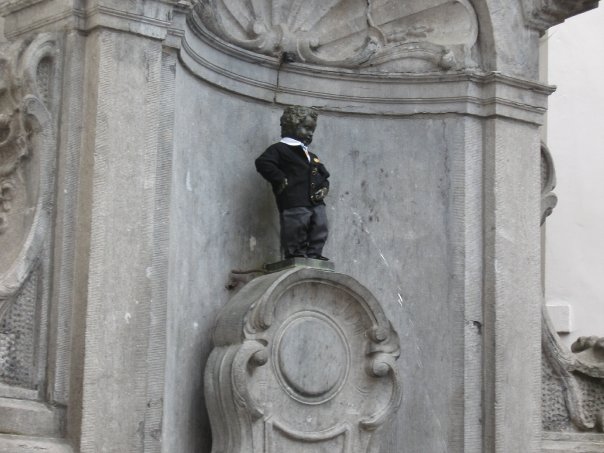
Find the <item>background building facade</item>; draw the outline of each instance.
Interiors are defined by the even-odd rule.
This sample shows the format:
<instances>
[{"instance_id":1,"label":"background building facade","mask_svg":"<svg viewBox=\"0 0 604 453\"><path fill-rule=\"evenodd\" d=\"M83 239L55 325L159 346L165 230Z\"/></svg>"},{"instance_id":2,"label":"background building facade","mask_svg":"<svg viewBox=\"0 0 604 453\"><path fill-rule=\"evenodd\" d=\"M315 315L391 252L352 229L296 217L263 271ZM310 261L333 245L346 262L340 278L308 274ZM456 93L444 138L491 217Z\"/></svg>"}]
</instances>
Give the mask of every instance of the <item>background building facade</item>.
<instances>
[{"instance_id":1,"label":"background building facade","mask_svg":"<svg viewBox=\"0 0 604 453\"><path fill-rule=\"evenodd\" d=\"M548 101L547 142L554 159L558 183L556 189L559 201L553 216L548 219L546 229L546 303L557 307L550 309L553 317L560 320L559 328L566 345L570 346L578 337L591 335L604 336L604 262L601 257L604 251L601 228L604 217L604 210L600 201L604 195L604 188L600 182L600 176L604 170L604 135L601 106L604 101L604 90L599 75L604 69L602 60L594 57L604 51L604 11L600 8L551 28L546 37L548 50L548 80L558 88Z\"/></svg>"}]
</instances>

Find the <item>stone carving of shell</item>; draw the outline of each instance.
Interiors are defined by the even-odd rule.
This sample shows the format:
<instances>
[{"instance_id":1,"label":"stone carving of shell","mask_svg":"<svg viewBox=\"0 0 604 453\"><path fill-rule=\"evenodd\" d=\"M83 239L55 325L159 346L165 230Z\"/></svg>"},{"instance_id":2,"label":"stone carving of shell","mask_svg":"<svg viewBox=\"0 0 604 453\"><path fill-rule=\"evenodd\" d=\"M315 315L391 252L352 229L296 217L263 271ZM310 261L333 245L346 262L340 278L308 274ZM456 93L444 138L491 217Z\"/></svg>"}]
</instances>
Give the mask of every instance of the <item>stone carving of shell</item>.
<instances>
[{"instance_id":1,"label":"stone carving of shell","mask_svg":"<svg viewBox=\"0 0 604 453\"><path fill-rule=\"evenodd\" d=\"M284 60L339 67L377 67L387 71L423 70L438 67L442 69L456 69L467 64L470 49L476 42L478 30L476 14L468 0L201 0L196 7L198 18L206 28L228 42L255 52L284 58ZM401 65L400 60L409 60Z\"/></svg>"}]
</instances>

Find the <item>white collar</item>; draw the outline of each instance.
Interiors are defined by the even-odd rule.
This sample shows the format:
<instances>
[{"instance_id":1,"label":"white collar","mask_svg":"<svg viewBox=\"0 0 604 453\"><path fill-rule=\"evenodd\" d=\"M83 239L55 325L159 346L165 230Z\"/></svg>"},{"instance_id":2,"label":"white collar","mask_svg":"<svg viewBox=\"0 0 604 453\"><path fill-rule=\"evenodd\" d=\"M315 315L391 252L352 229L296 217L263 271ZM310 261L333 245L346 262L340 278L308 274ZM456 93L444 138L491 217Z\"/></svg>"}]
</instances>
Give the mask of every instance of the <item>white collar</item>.
<instances>
[{"instance_id":1,"label":"white collar","mask_svg":"<svg viewBox=\"0 0 604 453\"><path fill-rule=\"evenodd\" d=\"M301 146L304 151L308 153L308 149L307 146L298 140L294 139L290 137L284 137L279 141L282 143L292 146Z\"/></svg>"}]
</instances>

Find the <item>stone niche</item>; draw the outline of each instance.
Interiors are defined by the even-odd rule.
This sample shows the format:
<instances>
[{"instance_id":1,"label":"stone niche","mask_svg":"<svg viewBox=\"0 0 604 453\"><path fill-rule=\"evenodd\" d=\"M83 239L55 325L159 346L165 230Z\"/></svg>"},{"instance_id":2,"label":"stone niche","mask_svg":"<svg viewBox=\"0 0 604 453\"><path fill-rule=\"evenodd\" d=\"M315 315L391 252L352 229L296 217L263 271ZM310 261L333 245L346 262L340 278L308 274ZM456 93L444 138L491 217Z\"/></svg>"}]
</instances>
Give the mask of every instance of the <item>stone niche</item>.
<instances>
[{"instance_id":1,"label":"stone niche","mask_svg":"<svg viewBox=\"0 0 604 453\"><path fill-rule=\"evenodd\" d=\"M253 160L280 137L279 118L286 104L315 106L321 112L311 148L332 173L327 207L331 233L324 253L338 264L338 270L360 282L381 302L384 313L401 336L399 370L406 389L401 407L380 432L381 452L430 453L491 451L483 432L511 430L502 451L523 451L538 444L539 372L539 270L530 259L517 266L519 252L538 258L539 190L539 126L551 89L530 79L531 66L520 77L505 70L489 72L493 36L483 2L370 2L344 0L329 2L196 2L187 19L175 75L174 149L171 174L166 387L163 444L166 451L208 452L220 438L235 439L232 433L210 434L210 417L217 416L216 402L204 397L200 375L213 347L221 350L241 340L210 342L216 315L233 296L225 287L231 269L254 269L279 259L278 218L271 189L254 170ZM484 258L495 251L488 225L504 221L505 246L497 244L497 253L509 254L509 269L526 277L527 284L492 288L482 285L516 281L516 276L487 278L490 262ZM505 393L505 411L525 413L525 418L513 416L514 426L505 426L489 411L496 406L485 399ZM302 377L280 371L271 387L287 401L296 401L283 389ZM304 431L277 418L268 427L286 443L292 439L281 428ZM522 352L536 367L509 368L506 358ZM509 339L490 339L495 323L515 325ZM510 39L507 63L517 66L526 55L515 51L518 41ZM263 387L253 382L270 372L273 365L255 366L250 392ZM514 379L484 372L486 368L500 371L515 370ZM264 415L247 425L250 431L266 422ZM501 8L518 22L520 10ZM505 356L487 348L506 344ZM254 395L260 411L268 395ZM233 417L239 415L240 406L229 406ZM539 34L523 30L536 44ZM312 321L311 329L324 328L320 321ZM512 250L509 235L519 235ZM310 384L310 393L324 391ZM531 383L520 388L515 382Z\"/></svg>"},{"instance_id":2,"label":"stone niche","mask_svg":"<svg viewBox=\"0 0 604 453\"><path fill-rule=\"evenodd\" d=\"M214 347L207 364L205 374L205 390L212 427L214 453L316 452L362 453L380 451L379 428L391 419L401 401L402 389L396 360L400 353L399 339L378 302L368 290L346 275L310 268L298 267L260 277L247 284L219 313L214 334Z\"/></svg>"},{"instance_id":3,"label":"stone niche","mask_svg":"<svg viewBox=\"0 0 604 453\"><path fill-rule=\"evenodd\" d=\"M541 330L539 130L552 88L537 82L539 34L555 23L597 5L597 0L88 0L0 0L7 41L0 49L0 448L24 453L23 438L32 435L36 450L83 452L209 453L212 448L242 448L251 435L255 446L281 451L317 449L417 453L537 452L541 444ZM236 295L227 288L230 271L256 269L279 258L278 217L270 188L254 170L253 160L279 137L279 118L286 104L314 105L320 113L312 148L332 174L327 206L331 233L325 251L346 277L306 270L257 278ZM242 315L259 295L244 295L275 278L274 285L296 278L303 282L280 294L274 311L257 311L273 302L259 300L244 323ZM239 371L205 400L203 369L214 347L213 359ZM293 337L307 338L310 353L328 343L328 352L313 354L325 380L303 374L297 362L311 356ZM234 422L212 437L209 415ZM216 316L234 329L211 338ZM386 318L401 336L399 367L391 365L399 347ZM316 293L305 310L295 304L302 293ZM326 414L347 400L338 423ZM300 418L285 419L287 404L300 409ZM400 389L397 369L406 390L396 413ZM356 390L370 393L355 401ZM357 326L370 336L355 335Z\"/></svg>"}]
</instances>

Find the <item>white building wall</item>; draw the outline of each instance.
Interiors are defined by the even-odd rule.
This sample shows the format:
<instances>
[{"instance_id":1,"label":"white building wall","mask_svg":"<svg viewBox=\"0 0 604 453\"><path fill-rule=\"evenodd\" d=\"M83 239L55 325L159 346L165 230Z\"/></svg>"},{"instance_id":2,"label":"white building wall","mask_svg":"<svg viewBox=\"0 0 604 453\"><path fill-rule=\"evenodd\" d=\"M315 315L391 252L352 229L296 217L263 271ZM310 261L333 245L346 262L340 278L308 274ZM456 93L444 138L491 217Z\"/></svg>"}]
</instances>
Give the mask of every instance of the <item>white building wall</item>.
<instances>
[{"instance_id":1,"label":"white building wall","mask_svg":"<svg viewBox=\"0 0 604 453\"><path fill-rule=\"evenodd\" d=\"M547 142L554 159L558 183L555 191L559 197L558 205L546 222L546 250L545 293L547 305L570 306L570 333L560 335L568 346L579 336L591 335L604 336L604 182L604 27L604 6L570 19L550 30L548 38L548 81L559 88L549 99ZM568 322L562 309L549 310L562 325Z\"/></svg>"}]
</instances>

